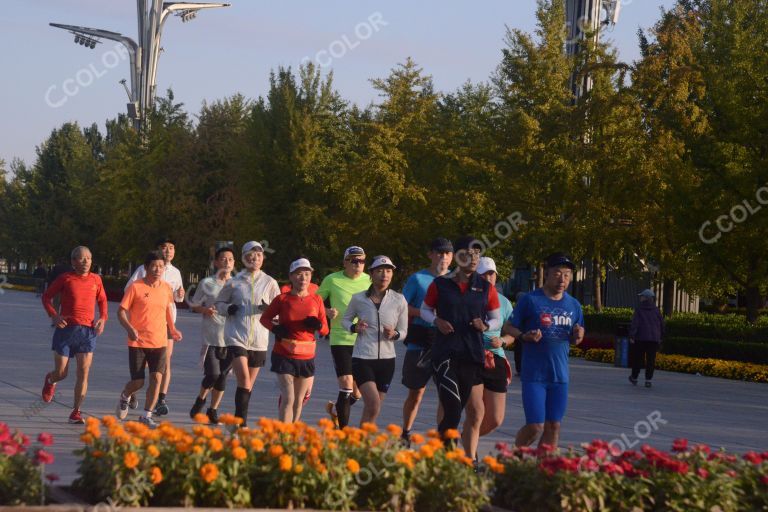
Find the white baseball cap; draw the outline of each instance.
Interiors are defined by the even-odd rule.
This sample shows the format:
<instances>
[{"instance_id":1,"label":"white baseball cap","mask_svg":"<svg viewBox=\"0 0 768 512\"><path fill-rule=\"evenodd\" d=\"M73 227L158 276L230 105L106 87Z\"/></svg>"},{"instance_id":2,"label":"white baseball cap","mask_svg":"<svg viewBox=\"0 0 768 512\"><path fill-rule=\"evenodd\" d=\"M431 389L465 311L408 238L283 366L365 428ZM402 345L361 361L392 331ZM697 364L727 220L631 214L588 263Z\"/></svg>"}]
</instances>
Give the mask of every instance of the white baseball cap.
<instances>
[{"instance_id":1,"label":"white baseball cap","mask_svg":"<svg viewBox=\"0 0 768 512\"><path fill-rule=\"evenodd\" d=\"M292 273L297 270L302 269L307 269L311 271L315 271L314 270L311 265L309 260L305 258L299 258L291 263L289 269L289 273Z\"/></svg>"},{"instance_id":2,"label":"white baseball cap","mask_svg":"<svg viewBox=\"0 0 768 512\"><path fill-rule=\"evenodd\" d=\"M379 267L386 266L396 270L396 266L393 263L390 258L384 255L378 255L380 256L375 256L372 262L369 266L369 270L373 270Z\"/></svg>"},{"instance_id":3,"label":"white baseball cap","mask_svg":"<svg viewBox=\"0 0 768 512\"><path fill-rule=\"evenodd\" d=\"M476 272L481 275L491 271L498 273L496 267L495 261L489 257L481 257L478 264Z\"/></svg>"},{"instance_id":4,"label":"white baseball cap","mask_svg":"<svg viewBox=\"0 0 768 512\"><path fill-rule=\"evenodd\" d=\"M249 252L254 251L264 252L263 246L258 242L254 241L250 241L243 244L241 254L244 255Z\"/></svg>"},{"instance_id":5,"label":"white baseball cap","mask_svg":"<svg viewBox=\"0 0 768 512\"><path fill-rule=\"evenodd\" d=\"M644 290L638 294L638 296L650 298L655 298L655 295L653 291L649 289L646 289Z\"/></svg>"}]
</instances>

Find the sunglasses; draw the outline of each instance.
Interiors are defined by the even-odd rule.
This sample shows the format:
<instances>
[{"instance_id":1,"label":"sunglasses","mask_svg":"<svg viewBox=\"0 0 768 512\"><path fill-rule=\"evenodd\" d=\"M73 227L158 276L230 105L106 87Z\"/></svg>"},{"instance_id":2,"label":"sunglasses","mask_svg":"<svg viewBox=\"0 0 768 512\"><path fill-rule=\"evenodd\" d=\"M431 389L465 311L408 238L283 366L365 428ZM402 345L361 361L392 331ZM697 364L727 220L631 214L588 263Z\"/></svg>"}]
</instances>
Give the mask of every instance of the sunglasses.
<instances>
[{"instance_id":1,"label":"sunglasses","mask_svg":"<svg viewBox=\"0 0 768 512\"><path fill-rule=\"evenodd\" d=\"M350 258L349 263L357 265L358 264L364 264L366 260L362 259L351 259Z\"/></svg>"}]
</instances>

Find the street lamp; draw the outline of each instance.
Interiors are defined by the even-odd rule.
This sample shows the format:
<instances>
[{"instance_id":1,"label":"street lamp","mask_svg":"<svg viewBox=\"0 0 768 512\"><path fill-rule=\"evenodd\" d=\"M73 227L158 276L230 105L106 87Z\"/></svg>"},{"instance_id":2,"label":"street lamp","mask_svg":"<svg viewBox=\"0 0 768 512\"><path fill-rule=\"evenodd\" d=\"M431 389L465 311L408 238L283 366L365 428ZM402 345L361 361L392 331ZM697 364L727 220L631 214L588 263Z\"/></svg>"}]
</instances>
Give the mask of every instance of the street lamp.
<instances>
[{"instance_id":1,"label":"street lamp","mask_svg":"<svg viewBox=\"0 0 768 512\"><path fill-rule=\"evenodd\" d=\"M146 114L151 109L155 99L157 70L162 29L169 14L176 14L185 22L195 18L198 11L205 9L228 7L230 3L176 2L164 2L160 0L137 0L138 36L138 43L132 39L119 33L98 29L53 23L49 25L66 30L73 34L75 43L93 49L105 38L123 44L129 52L131 85L129 97L128 112L137 132L146 127Z\"/></svg>"}]
</instances>

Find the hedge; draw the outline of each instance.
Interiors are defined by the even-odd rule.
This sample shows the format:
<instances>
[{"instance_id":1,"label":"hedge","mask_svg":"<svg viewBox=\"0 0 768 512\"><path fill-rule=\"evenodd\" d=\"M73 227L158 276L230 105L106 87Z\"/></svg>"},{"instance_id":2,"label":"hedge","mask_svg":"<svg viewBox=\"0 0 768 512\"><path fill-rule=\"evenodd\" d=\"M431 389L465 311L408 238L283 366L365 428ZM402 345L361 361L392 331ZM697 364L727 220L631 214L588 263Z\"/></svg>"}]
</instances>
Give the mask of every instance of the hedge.
<instances>
[{"instance_id":1,"label":"hedge","mask_svg":"<svg viewBox=\"0 0 768 512\"><path fill-rule=\"evenodd\" d=\"M662 370L739 380L763 383L768 383L768 365L763 365L733 361L724 361L716 359L695 358L686 356L665 354L657 354L656 363L656 368ZM606 363L614 363L614 351L603 349L590 349L585 352L583 357L587 360Z\"/></svg>"},{"instance_id":2,"label":"hedge","mask_svg":"<svg viewBox=\"0 0 768 512\"><path fill-rule=\"evenodd\" d=\"M662 352L666 354L682 355L703 358L712 358L731 361L738 361L759 364L768 364L768 343L742 342L700 338L678 337L670 337L665 339L661 346Z\"/></svg>"}]
</instances>

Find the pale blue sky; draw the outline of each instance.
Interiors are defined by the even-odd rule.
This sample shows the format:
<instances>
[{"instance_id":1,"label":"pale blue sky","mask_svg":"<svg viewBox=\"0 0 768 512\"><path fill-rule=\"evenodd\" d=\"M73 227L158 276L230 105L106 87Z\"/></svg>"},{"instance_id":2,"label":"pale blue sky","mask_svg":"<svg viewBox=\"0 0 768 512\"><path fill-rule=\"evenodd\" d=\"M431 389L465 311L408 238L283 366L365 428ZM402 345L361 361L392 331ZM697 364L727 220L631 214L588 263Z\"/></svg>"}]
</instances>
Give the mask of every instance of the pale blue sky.
<instances>
[{"instance_id":1,"label":"pale blue sky","mask_svg":"<svg viewBox=\"0 0 768 512\"><path fill-rule=\"evenodd\" d=\"M432 76L438 91L453 91L468 79L474 82L487 80L499 62L506 25L528 31L534 30L536 0L433 1L426 0L374 2L362 0L284 1L230 0L232 7L199 13L197 19L184 23L174 16L165 25L158 75L158 91L172 87L178 101L184 102L188 111L197 113L203 100L213 101L239 92L253 99L266 92L269 71L281 65L296 68L305 56L321 62L334 72L335 86L347 100L365 105L377 99L368 79L386 76L390 69L410 56ZM127 60L122 60L109 40L91 50L74 44L71 34L48 26L49 21L115 31L136 38L136 4L134 0L4 0L0 20L3 77L0 83L0 158L9 163L15 156L33 164L36 146L65 121L76 121L85 126L97 122L103 129L104 121L124 111L127 97L119 81L129 77ZM639 27L648 28L659 18L659 8L670 8L674 0L625 0L620 23L605 36L615 44L623 61L632 61L638 57L636 32ZM76 93L64 94L64 83L69 79L86 86L75 85ZM373 31L369 19L378 23Z\"/></svg>"}]
</instances>

